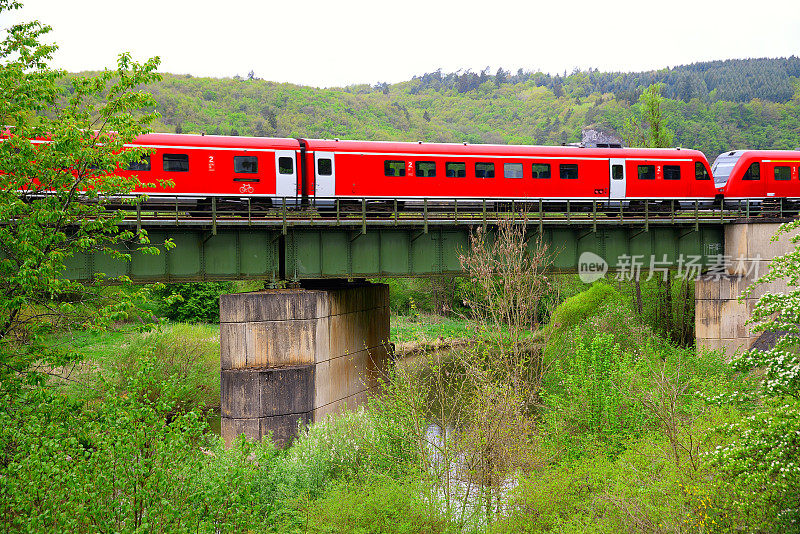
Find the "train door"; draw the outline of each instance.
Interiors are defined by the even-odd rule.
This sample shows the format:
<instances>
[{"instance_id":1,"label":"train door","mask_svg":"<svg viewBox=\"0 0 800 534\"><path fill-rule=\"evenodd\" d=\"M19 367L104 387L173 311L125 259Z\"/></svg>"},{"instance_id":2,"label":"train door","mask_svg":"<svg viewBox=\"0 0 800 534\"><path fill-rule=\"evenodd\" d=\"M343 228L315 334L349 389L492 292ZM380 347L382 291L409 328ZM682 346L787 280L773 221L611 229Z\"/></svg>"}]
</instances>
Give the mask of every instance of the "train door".
<instances>
[{"instance_id":1,"label":"train door","mask_svg":"<svg viewBox=\"0 0 800 534\"><path fill-rule=\"evenodd\" d=\"M758 161L753 161L743 169L735 171L741 175L740 181L742 196L755 197L764 197L766 193L765 180L762 176L762 164Z\"/></svg>"},{"instance_id":2,"label":"train door","mask_svg":"<svg viewBox=\"0 0 800 534\"><path fill-rule=\"evenodd\" d=\"M276 150L275 155L276 181L276 197L296 197L297 193L297 170L296 153L292 150Z\"/></svg>"},{"instance_id":3,"label":"train door","mask_svg":"<svg viewBox=\"0 0 800 534\"><path fill-rule=\"evenodd\" d=\"M793 167L796 172L797 161L773 161L768 164L762 164L762 170L765 174L766 182L766 197L793 197L794 181L798 180L796 175L793 176Z\"/></svg>"},{"instance_id":4,"label":"train door","mask_svg":"<svg viewBox=\"0 0 800 534\"><path fill-rule=\"evenodd\" d=\"M609 178L610 182L609 191L609 199L624 199L626 196L626 178L625 159L610 158L609 161Z\"/></svg>"},{"instance_id":5,"label":"train door","mask_svg":"<svg viewBox=\"0 0 800 534\"><path fill-rule=\"evenodd\" d=\"M315 152L315 180L314 195L318 197L333 197L335 194L335 161L333 152Z\"/></svg>"}]
</instances>

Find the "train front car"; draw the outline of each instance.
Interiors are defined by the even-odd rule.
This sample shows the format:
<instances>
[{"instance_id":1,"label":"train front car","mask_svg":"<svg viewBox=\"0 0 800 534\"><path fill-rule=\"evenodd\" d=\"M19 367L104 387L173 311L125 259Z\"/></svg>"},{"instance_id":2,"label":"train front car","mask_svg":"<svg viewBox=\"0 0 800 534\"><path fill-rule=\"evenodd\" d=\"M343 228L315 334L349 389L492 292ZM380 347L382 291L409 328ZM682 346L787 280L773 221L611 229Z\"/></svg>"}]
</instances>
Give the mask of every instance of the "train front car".
<instances>
[{"instance_id":1,"label":"train front car","mask_svg":"<svg viewBox=\"0 0 800 534\"><path fill-rule=\"evenodd\" d=\"M788 208L795 209L800 206L800 151L776 150L739 150L722 153L715 159L712 170L716 187L723 193L727 207L736 207L747 203L747 207L769 207L782 205Z\"/></svg>"},{"instance_id":2,"label":"train front car","mask_svg":"<svg viewBox=\"0 0 800 534\"><path fill-rule=\"evenodd\" d=\"M562 209L568 200L585 207L595 201L607 206L642 204L647 200L669 205L684 201L713 202L716 193L705 156L700 151L680 149L583 148L579 147L490 145L312 140L304 140L308 150L312 177L307 194L341 199L398 200L411 207L425 199L468 206L488 201L493 202L542 200L550 208Z\"/></svg>"},{"instance_id":3,"label":"train front car","mask_svg":"<svg viewBox=\"0 0 800 534\"><path fill-rule=\"evenodd\" d=\"M281 205L284 201L291 207L298 202L298 181L300 162L300 143L294 139L175 134L149 134L138 137L130 147L143 147L153 150L152 154L119 173L136 176L143 185L133 192L148 195L147 203L152 206L180 204L185 207L209 208L214 198L219 206L240 207L246 205L252 207ZM164 180L172 182L173 187L163 187L158 183ZM151 183L156 187L144 187Z\"/></svg>"}]
</instances>

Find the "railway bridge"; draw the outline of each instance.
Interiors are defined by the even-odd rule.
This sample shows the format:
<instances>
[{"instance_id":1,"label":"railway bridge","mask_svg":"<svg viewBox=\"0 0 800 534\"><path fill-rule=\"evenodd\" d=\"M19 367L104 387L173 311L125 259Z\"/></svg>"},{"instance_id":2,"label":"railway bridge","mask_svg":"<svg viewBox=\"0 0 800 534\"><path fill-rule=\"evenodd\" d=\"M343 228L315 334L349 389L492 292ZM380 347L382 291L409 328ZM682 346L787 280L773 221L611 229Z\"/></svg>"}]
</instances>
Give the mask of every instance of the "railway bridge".
<instances>
[{"instance_id":1,"label":"railway bridge","mask_svg":"<svg viewBox=\"0 0 800 534\"><path fill-rule=\"evenodd\" d=\"M767 211L760 204L745 202L723 208L702 206L696 201L662 207L656 201L610 207L600 202L564 202L556 208L544 202L499 202L421 199L412 208L384 202L375 207L367 198L355 201L332 199L324 209L296 209L285 198L282 207L264 211L217 208L216 200L208 211L187 211L175 203L175 207L154 211L136 210L122 224L147 231L153 245L170 239L178 246L157 256L133 253L129 263L98 255L75 256L68 265L67 277L87 280L98 271L110 276L126 275L136 282L171 282L244 279L291 280L327 278L403 277L461 273L459 255L467 246L470 232L480 226L490 229L501 220L510 219L527 224L530 236L539 236L552 252L552 268L561 271L576 271L581 253L592 252L604 258L612 267L629 257L659 258L660 263L676 268L681 257L700 257L703 266L713 264L724 249L724 227L731 223L755 220L784 220L798 213L778 205Z\"/></svg>"},{"instance_id":2,"label":"railway bridge","mask_svg":"<svg viewBox=\"0 0 800 534\"><path fill-rule=\"evenodd\" d=\"M221 337L222 433L227 442L242 433L255 440L271 434L276 441L291 440L299 421L311 422L346 406L357 406L376 388L390 355L388 285L364 282L364 278L422 276L461 273L459 255L468 246L470 232L481 226L490 232L500 221L510 219L527 225L531 237L540 237L551 253L553 270L576 271L584 253L603 260L610 270L639 258L644 271L656 260L660 269L682 269L689 259L704 276L696 283L696 331L698 346L731 351L749 347L754 340L745 325L756 299L769 286L742 303L736 298L772 258L789 250L788 239L773 244L769 239L780 224L799 214L779 204L769 206L753 203L708 207L692 202L662 206L654 202L611 206L597 202L565 203L556 210L542 203L422 200L410 207L385 202L376 206L367 198L345 204L333 198L323 209L299 208L288 203L272 210L230 209L214 201L209 212L190 212L179 206L152 212L140 207L123 224L147 231L153 245L171 239L177 247L156 256L133 253L129 263L94 254L72 259L66 276L86 280L98 271L110 276L126 275L137 282L260 279L272 281L276 290L223 296L220 303Z\"/></svg>"}]
</instances>

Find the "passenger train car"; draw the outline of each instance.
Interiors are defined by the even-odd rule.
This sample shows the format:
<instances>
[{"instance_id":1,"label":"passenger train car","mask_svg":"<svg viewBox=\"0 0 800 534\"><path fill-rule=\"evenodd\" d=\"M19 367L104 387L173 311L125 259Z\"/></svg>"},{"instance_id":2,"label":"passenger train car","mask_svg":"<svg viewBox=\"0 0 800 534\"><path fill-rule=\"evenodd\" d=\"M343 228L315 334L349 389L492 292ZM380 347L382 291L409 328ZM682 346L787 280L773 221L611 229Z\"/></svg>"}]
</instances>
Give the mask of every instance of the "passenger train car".
<instances>
[{"instance_id":1,"label":"passenger train car","mask_svg":"<svg viewBox=\"0 0 800 534\"><path fill-rule=\"evenodd\" d=\"M144 191L153 199L164 197L203 200L213 197L238 197L274 205L288 199L290 205L316 201L354 198L411 200L423 198L449 200L517 199L622 201L646 199L674 200L689 199L713 200L718 196L705 156L697 150L679 149L586 148L557 146L522 146L389 142L232 137L176 134L150 134L139 137L133 145L151 148L154 153L125 172L135 174L145 183L167 178L176 185L168 190Z\"/></svg>"},{"instance_id":2,"label":"passenger train car","mask_svg":"<svg viewBox=\"0 0 800 534\"><path fill-rule=\"evenodd\" d=\"M727 200L735 201L747 199L752 200L764 200L772 198L800 198L800 150L738 150L721 154L715 160L712 168L715 185Z\"/></svg>"}]
</instances>

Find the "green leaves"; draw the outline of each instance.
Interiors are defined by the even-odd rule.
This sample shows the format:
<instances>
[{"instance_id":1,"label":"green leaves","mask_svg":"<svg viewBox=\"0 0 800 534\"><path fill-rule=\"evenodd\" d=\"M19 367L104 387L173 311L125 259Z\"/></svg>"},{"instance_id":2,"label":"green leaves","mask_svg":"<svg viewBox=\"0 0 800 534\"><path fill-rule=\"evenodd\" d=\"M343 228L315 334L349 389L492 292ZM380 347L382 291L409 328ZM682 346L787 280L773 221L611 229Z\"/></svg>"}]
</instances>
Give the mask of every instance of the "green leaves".
<instances>
[{"instance_id":1,"label":"green leaves","mask_svg":"<svg viewBox=\"0 0 800 534\"><path fill-rule=\"evenodd\" d=\"M780 281L786 282L786 290L766 292L757 303L750 322L755 324L754 331L775 332L776 342L772 348L765 350L753 349L734 359L731 367L742 372L755 371L756 376L761 377L763 397L757 409L745 420L723 428L732 440L727 445L718 447L711 457L724 473L723 485L730 496L726 502L732 513L749 519L749 527L759 531L798 532L800 487L800 467L797 462L800 452L800 351L797 339L800 316L800 290L798 286L798 273L800 269L800 238L795 236L791 238L795 250L771 261L769 272L750 287L740 298L744 299L755 291L759 284ZM773 240L800 227L800 220L782 226Z\"/></svg>"},{"instance_id":2,"label":"green leaves","mask_svg":"<svg viewBox=\"0 0 800 534\"><path fill-rule=\"evenodd\" d=\"M158 57L138 64L127 53L120 55L116 69L88 77L72 77L67 91L62 82L66 75L47 66L56 47L39 43L51 28L33 21L8 28L0 49L0 123L10 127L0 145L0 354L15 370L23 370L35 359L55 357L57 351L43 344L30 344L58 324L77 324L89 328L109 326L111 320L124 320L135 305L135 292L127 293L118 301L108 301L97 284L109 282L102 276L95 276L95 284L82 284L64 279L68 263L86 253L104 253L114 257L126 257L129 251L139 246L158 251L148 243L137 244L133 233L117 227L125 215L117 198L128 194L139 183L136 178L119 176L116 171L141 158L146 151L139 149L123 150L124 145L148 130L148 126L157 116L154 98L136 88L158 80ZM94 311L79 313L66 303L94 301ZM20 7L19 2L0 0L0 13ZM115 282L126 283L122 277Z\"/></svg>"}]
</instances>

